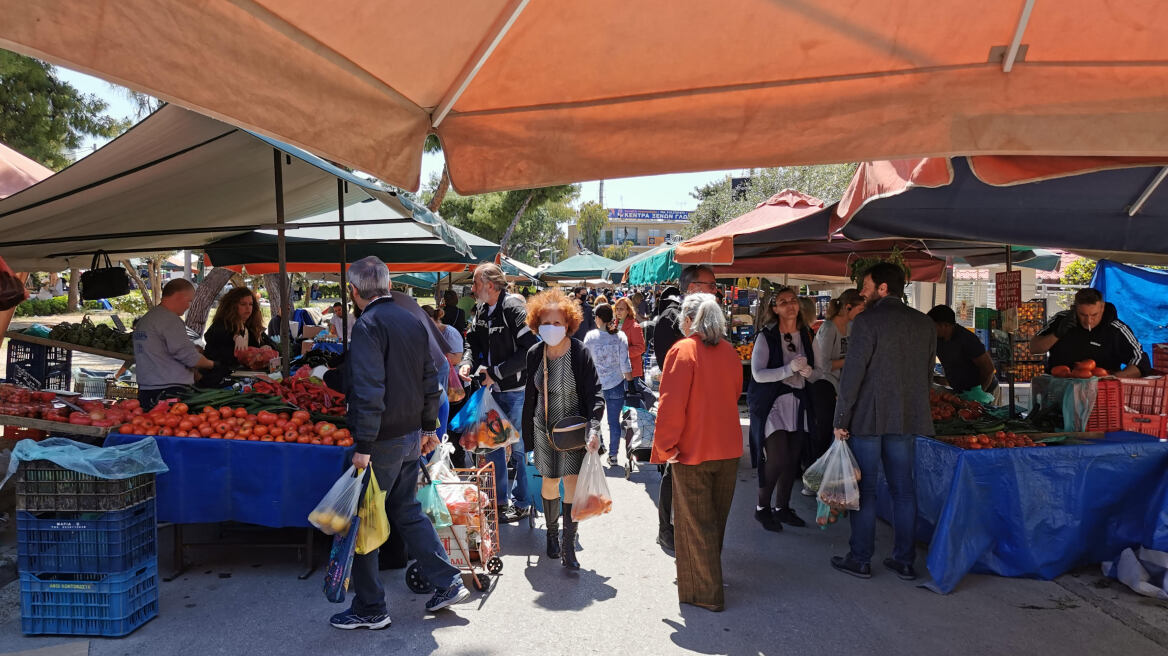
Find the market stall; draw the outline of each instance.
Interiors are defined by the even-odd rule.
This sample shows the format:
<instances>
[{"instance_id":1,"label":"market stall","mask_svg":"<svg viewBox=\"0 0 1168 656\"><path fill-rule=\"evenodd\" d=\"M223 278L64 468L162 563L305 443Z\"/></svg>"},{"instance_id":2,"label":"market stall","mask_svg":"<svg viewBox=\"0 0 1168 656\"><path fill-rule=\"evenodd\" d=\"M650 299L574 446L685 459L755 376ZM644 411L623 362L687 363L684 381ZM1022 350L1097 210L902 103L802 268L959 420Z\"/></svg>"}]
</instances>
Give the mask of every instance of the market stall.
<instances>
[{"instance_id":1,"label":"market stall","mask_svg":"<svg viewBox=\"0 0 1168 656\"><path fill-rule=\"evenodd\" d=\"M583 252L565 259L538 273L540 280L547 282L568 283L572 282L595 281L604 282L605 273L618 263L615 261L587 251Z\"/></svg>"},{"instance_id":2,"label":"market stall","mask_svg":"<svg viewBox=\"0 0 1168 656\"><path fill-rule=\"evenodd\" d=\"M1002 448L966 449L931 438L916 438L915 477L917 505L917 539L930 545L926 564L932 579L930 589L949 594L969 572L1004 576L1052 579L1076 567L1113 559L1126 547L1141 545L1168 551L1168 443L1140 433L1115 432L1093 439L1071 439L1043 448ZM892 506L886 483L881 475L878 514L890 522Z\"/></svg>"}]
</instances>

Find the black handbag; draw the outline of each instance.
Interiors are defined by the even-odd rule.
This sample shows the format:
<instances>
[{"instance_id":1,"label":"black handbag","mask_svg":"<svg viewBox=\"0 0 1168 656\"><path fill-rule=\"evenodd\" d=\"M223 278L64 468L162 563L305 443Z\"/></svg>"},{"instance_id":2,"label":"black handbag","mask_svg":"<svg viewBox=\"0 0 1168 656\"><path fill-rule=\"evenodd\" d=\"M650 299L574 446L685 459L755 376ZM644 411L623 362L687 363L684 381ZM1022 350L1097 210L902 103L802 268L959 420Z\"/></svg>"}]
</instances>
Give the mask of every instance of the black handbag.
<instances>
[{"instance_id":1,"label":"black handbag","mask_svg":"<svg viewBox=\"0 0 1168 656\"><path fill-rule=\"evenodd\" d=\"M581 416L568 416L557 422L547 432L549 442L554 450L564 452L582 449L586 446L589 421ZM548 363L545 346L543 356L544 372L543 376L544 381L545 428L551 422L548 407Z\"/></svg>"},{"instance_id":2,"label":"black handbag","mask_svg":"<svg viewBox=\"0 0 1168 656\"><path fill-rule=\"evenodd\" d=\"M98 300L125 295L129 293L131 288L130 277L126 270L120 266L113 266L107 254L99 252L94 254L90 269L82 273L80 279L80 296L82 300ZM100 260L104 255L105 267L99 268Z\"/></svg>"}]
</instances>

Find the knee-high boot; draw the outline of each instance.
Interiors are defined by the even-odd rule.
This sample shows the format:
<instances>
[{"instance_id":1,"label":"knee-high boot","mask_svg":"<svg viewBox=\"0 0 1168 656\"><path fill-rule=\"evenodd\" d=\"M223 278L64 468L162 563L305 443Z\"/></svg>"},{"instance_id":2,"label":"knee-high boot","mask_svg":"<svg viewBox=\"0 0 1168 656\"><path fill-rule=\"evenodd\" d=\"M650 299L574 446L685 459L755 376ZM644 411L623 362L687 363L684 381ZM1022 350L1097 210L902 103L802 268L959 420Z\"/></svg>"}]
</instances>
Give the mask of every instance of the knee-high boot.
<instances>
[{"instance_id":1,"label":"knee-high boot","mask_svg":"<svg viewBox=\"0 0 1168 656\"><path fill-rule=\"evenodd\" d=\"M564 526L561 547L561 562L562 566L577 570L580 566L575 554L576 546L576 536L578 523L572 519L572 504L562 503L563 511Z\"/></svg>"},{"instance_id":2,"label":"knee-high boot","mask_svg":"<svg viewBox=\"0 0 1168 656\"><path fill-rule=\"evenodd\" d=\"M561 509L561 501L558 497L555 499L543 499L543 506L546 522L547 556L552 559L561 557L561 551L559 531L559 520Z\"/></svg>"}]
</instances>

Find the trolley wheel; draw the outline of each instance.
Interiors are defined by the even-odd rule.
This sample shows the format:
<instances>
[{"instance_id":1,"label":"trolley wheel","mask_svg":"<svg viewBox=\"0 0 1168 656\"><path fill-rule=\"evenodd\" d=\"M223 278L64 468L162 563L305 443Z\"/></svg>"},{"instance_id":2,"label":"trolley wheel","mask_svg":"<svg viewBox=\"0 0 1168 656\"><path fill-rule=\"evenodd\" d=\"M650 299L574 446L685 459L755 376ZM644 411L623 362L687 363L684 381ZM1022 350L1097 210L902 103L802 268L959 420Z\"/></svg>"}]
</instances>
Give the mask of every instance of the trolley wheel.
<instances>
[{"instance_id":1,"label":"trolley wheel","mask_svg":"<svg viewBox=\"0 0 1168 656\"><path fill-rule=\"evenodd\" d=\"M493 574L498 574L503 568L503 563L499 557L496 556L489 559L486 564L487 571Z\"/></svg>"},{"instance_id":2,"label":"trolley wheel","mask_svg":"<svg viewBox=\"0 0 1168 656\"><path fill-rule=\"evenodd\" d=\"M625 468L624 477L627 481L631 479L631 474L633 473L634 461L631 457L628 463Z\"/></svg>"},{"instance_id":3,"label":"trolley wheel","mask_svg":"<svg viewBox=\"0 0 1168 656\"><path fill-rule=\"evenodd\" d=\"M433 587L429 582L422 574L420 565L415 561L407 568L406 575L406 585L412 592L420 594L428 593L433 591Z\"/></svg>"},{"instance_id":4,"label":"trolley wheel","mask_svg":"<svg viewBox=\"0 0 1168 656\"><path fill-rule=\"evenodd\" d=\"M480 591L484 591L490 588L491 578L486 574L480 573L474 576L473 581L475 588Z\"/></svg>"}]
</instances>

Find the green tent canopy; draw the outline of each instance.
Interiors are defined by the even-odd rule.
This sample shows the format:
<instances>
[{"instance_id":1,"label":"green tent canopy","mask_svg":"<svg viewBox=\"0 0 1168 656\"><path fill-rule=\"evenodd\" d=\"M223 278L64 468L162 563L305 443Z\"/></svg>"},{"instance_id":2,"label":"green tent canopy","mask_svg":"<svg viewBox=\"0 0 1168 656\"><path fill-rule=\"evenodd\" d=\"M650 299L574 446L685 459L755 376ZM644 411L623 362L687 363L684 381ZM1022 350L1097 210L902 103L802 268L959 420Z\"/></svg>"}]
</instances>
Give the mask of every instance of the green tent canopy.
<instances>
[{"instance_id":1,"label":"green tent canopy","mask_svg":"<svg viewBox=\"0 0 1168 656\"><path fill-rule=\"evenodd\" d=\"M651 257L667 249L672 250L673 246L669 244L663 244L653 248L630 256L619 262L608 270L606 272L604 277L614 283L620 283L625 280L626 275L632 265L636 263Z\"/></svg>"},{"instance_id":2,"label":"green tent canopy","mask_svg":"<svg viewBox=\"0 0 1168 656\"><path fill-rule=\"evenodd\" d=\"M585 251L560 262L543 271L539 277L545 281L568 281L602 279L607 271L612 268L617 262L590 252Z\"/></svg>"},{"instance_id":3,"label":"green tent canopy","mask_svg":"<svg viewBox=\"0 0 1168 656\"><path fill-rule=\"evenodd\" d=\"M678 279L682 269L681 265L675 262L673 256L676 246L670 245L656 252L650 251L646 257L632 264L629 268L625 280L626 284L635 286L657 284Z\"/></svg>"}]
</instances>

